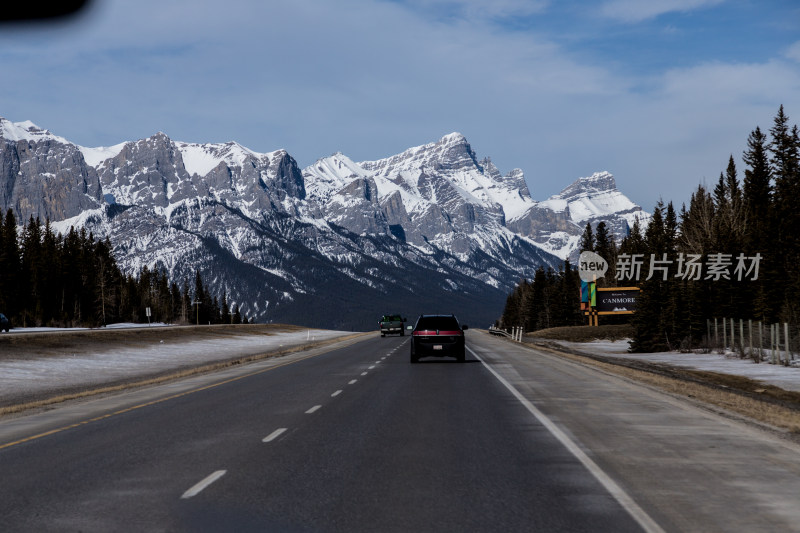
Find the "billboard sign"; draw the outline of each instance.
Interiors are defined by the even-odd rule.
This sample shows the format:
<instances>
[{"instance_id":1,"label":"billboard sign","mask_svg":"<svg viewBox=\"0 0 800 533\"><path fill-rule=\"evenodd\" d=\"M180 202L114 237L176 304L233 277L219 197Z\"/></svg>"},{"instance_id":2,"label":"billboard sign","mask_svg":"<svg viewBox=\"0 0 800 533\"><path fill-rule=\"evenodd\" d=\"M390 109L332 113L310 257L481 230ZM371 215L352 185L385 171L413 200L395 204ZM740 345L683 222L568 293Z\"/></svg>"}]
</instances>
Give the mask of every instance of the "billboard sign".
<instances>
[{"instance_id":1,"label":"billboard sign","mask_svg":"<svg viewBox=\"0 0 800 533\"><path fill-rule=\"evenodd\" d=\"M630 314L636 311L636 302L639 292L639 288L635 287L614 287L612 288L597 288L596 303L596 311L600 314Z\"/></svg>"}]
</instances>

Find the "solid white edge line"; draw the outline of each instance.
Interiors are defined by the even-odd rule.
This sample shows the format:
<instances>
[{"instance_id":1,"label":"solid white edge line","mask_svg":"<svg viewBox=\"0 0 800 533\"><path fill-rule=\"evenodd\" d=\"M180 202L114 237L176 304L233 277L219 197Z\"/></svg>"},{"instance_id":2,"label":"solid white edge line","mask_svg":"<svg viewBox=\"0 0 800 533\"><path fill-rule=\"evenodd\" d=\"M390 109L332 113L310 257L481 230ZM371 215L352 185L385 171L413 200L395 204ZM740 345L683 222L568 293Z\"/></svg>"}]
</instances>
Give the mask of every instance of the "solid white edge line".
<instances>
[{"instance_id":1,"label":"solid white edge line","mask_svg":"<svg viewBox=\"0 0 800 533\"><path fill-rule=\"evenodd\" d=\"M342 393L344 391L340 390L338 390L331 394L331 397L335 397Z\"/></svg>"},{"instance_id":2,"label":"solid white edge line","mask_svg":"<svg viewBox=\"0 0 800 533\"><path fill-rule=\"evenodd\" d=\"M663 529L609 476L573 441L553 422L527 399L510 383L493 369L471 348L467 347L468 351L482 363L526 408L539 422L549 430L551 434L575 456L609 492L643 529L649 533L664 533Z\"/></svg>"},{"instance_id":3,"label":"solid white edge line","mask_svg":"<svg viewBox=\"0 0 800 533\"><path fill-rule=\"evenodd\" d=\"M274 440L286 431L287 431L288 428L279 428L274 431L262 440L262 442L268 443Z\"/></svg>"},{"instance_id":4,"label":"solid white edge line","mask_svg":"<svg viewBox=\"0 0 800 533\"><path fill-rule=\"evenodd\" d=\"M207 487L214 482L226 474L226 470L218 470L207 477L192 487L184 493L181 497L181 499L187 499L192 497L198 494Z\"/></svg>"},{"instance_id":5,"label":"solid white edge line","mask_svg":"<svg viewBox=\"0 0 800 533\"><path fill-rule=\"evenodd\" d=\"M305 413L307 414L311 414L315 412L321 408L323 406L321 405L316 405L306 411Z\"/></svg>"}]
</instances>

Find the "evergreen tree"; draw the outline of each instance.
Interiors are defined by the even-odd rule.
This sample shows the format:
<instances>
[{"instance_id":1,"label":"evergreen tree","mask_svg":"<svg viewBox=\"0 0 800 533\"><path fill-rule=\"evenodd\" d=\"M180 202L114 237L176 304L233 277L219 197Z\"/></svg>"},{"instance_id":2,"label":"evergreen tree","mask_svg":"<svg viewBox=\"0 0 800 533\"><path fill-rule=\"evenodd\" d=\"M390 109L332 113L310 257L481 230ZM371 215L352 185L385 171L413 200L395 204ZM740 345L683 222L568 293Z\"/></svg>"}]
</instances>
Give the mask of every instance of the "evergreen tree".
<instances>
[{"instance_id":1,"label":"evergreen tree","mask_svg":"<svg viewBox=\"0 0 800 533\"><path fill-rule=\"evenodd\" d=\"M12 209L8 209L3 217L2 232L2 239L0 239L0 278L0 312L4 313L13 323L19 323L20 297L21 256L18 242L16 218Z\"/></svg>"},{"instance_id":2,"label":"evergreen tree","mask_svg":"<svg viewBox=\"0 0 800 533\"><path fill-rule=\"evenodd\" d=\"M771 302L780 301L779 285L770 281L778 279L780 266L773 255L768 251L777 249L774 233L770 228L776 225L772 220L772 197L771 174L767 150L767 140L758 127L749 136L743 158L746 165L743 187L743 211L745 231L743 237L743 252L752 257L759 253L762 258L760 278L753 282L750 290L754 318L769 323L774 322L777 318Z\"/></svg>"},{"instance_id":3,"label":"evergreen tree","mask_svg":"<svg viewBox=\"0 0 800 533\"><path fill-rule=\"evenodd\" d=\"M603 286L616 286L615 267L617 259L616 243L613 234L608 231L606 223L602 221L597 225L596 232L596 236L595 251L609 264L609 269L606 275L597 282Z\"/></svg>"},{"instance_id":4,"label":"evergreen tree","mask_svg":"<svg viewBox=\"0 0 800 533\"><path fill-rule=\"evenodd\" d=\"M797 200L800 196L800 144L797 127L789 128L789 119L781 106L770 131L772 136L770 147L771 155L771 170L774 181L774 215L771 228L775 235L775 244L781 255L780 269L784 284L781 313L781 320L796 323L800 320L800 309L795 295L800 288L800 269L797 264L800 259L800 235L796 232L800 224L800 212L797 208Z\"/></svg>"},{"instance_id":5,"label":"evergreen tree","mask_svg":"<svg viewBox=\"0 0 800 533\"><path fill-rule=\"evenodd\" d=\"M207 302L207 297L199 271L196 271L195 278L195 285L193 306L195 307L195 322L204 324L207 323L208 317L207 309L208 307Z\"/></svg>"},{"instance_id":6,"label":"evergreen tree","mask_svg":"<svg viewBox=\"0 0 800 533\"><path fill-rule=\"evenodd\" d=\"M188 279L185 279L182 287L181 294L181 311L182 323L187 324L191 322L190 318L191 316L191 299L189 287L189 283Z\"/></svg>"},{"instance_id":7,"label":"evergreen tree","mask_svg":"<svg viewBox=\"0 0 800 533\"><path fill-rule=\"evenodd\" d=\"M21 281L21 294L23 310L22 315L22 327L42 326L40 319L42 303L42 281L44 274L44 258L42 252L42 226L40 220L31 216L28 223L23 230L22 245L21 249L22 255L21 268L22 274Z\"/></svg>"},{"instance_id":8,"label":"evergreen tree","mask_svg":"<svg viewBox=\"0 0 800 533\"><path fill-rule=\"evenodd\" d=\"M595 251L595 242L592 227L590 222L587 222L584 232L581 238L580 251Z\"/></svg>"},{"instance_id":9,"label":"evergreen tree","mask_svg":"<svg viewBox=\"0 0 800 533\"><path fill-rule=\"evenodd\" d=\"M227 299L227 295L225 290L223 290L222 298L221 303L221 323L226 324L230 324L232 319Z\"/></svg>"},{"instance_id":10,"label":"evergreen tree","mask_svg":"<svg viewBox=\"0 0 800 533\"><path fill-rule=\"evenodd\" d=\"M634 327L635 332L630 344L631 352L647 352L662 351L668 349L672 341L666 317L663 311L664 304L669 296L668 281L663 280L663 272L652 270L648 266L648 272L640 286L640 293L637 299L636 312L633 316L631 322ZM648 265L654 265L653 261L663 260L663 254L669 254L669 230L665 224L663 202L659 201L655 208L645 233L644 241Z\"/></svg>"}]
</instances>

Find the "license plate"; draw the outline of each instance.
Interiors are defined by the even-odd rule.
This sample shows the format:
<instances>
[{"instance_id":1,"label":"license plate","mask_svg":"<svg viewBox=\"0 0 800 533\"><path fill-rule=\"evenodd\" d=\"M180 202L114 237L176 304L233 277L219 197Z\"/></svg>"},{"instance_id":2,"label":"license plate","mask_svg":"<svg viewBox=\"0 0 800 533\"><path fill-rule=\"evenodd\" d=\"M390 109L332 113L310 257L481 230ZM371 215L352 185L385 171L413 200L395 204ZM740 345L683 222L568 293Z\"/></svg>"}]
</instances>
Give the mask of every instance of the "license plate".
<instances>
[{"instance_id":1,"label":"license plate","mask_svg":"<svg viewBox=\"0 0 800 533\"><path fill-rule=\"evenodd\" d=\"M442 350L443 348L443 346L441 345L434 345L433 348L433 350Z\"/></svg>"}]
</instances>

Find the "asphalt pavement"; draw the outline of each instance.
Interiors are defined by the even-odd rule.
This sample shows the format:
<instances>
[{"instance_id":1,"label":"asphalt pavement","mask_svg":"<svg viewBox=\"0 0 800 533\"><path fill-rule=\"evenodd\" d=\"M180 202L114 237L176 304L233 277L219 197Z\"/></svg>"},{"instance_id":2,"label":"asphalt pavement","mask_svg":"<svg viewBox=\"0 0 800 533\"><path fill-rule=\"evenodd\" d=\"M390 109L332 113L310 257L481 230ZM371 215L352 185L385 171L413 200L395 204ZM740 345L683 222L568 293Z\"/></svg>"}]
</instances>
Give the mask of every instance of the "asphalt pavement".
<instances>
[{"instance_id":1,"label":"asphalt pavement","mask_svg":"<svg viewBox=\"0 0 800 533\"><path fill-rule=\"evenodd\" d=\"M112 406L99 399L74 408L59 427L59 417L50 412L48 422L32 422L0 425L0 472L0 515L9 531L639 531L637 524L604 487L541 425L475 357L467 363L430 359L417 366L408 363L408 337L374 338L305 358L299 355L283 361L249 366L242 375L227 375L182 391L151 389L148 398L113 399Z\"/></svg>"},{"instance_id":2,"label":"asphalt pavement","mask_svg":"<svg viewBox=\"0 0 800 533\"><path fill-rule=\"evenodd\" d=\"M420 365L409 365L409 337L371 337L264 361L182 381L74 404L36 414L0 420L0 515L7 531L779 531L797 530L800 459L796 445L640 385L488 335L469 331L467 363L425 358Z\"/></svg>"}]
</instances>

